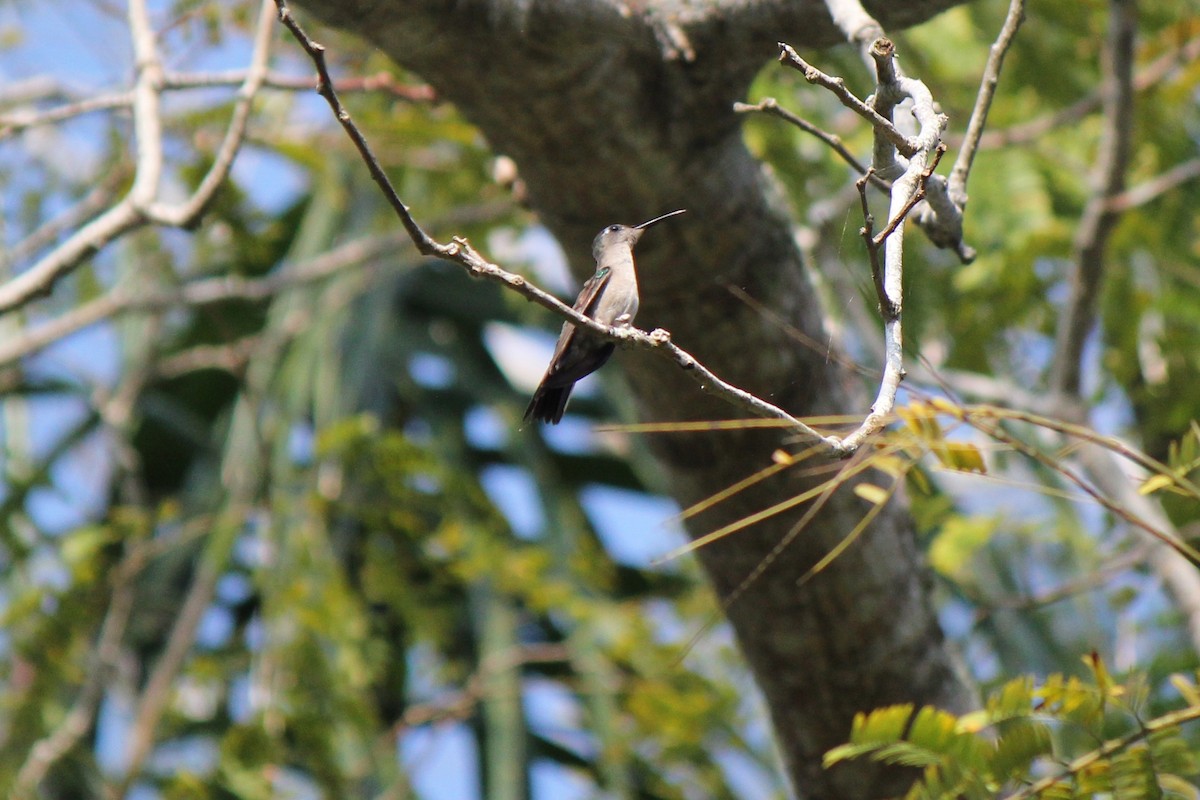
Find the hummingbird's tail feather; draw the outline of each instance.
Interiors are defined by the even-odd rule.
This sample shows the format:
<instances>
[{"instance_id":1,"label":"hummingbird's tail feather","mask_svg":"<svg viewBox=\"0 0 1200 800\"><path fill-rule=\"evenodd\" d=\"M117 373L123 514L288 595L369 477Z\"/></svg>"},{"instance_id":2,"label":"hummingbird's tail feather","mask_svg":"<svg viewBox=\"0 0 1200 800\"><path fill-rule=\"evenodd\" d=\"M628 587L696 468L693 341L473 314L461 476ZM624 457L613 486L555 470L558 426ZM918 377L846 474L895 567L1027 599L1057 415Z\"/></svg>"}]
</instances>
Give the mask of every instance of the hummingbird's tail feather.
<instances>
[{"instance_id":1,"label":"hummingbird's tail feather","mask_svg":"<svg viewBox=\"0 0 1200 800\"><path fill-rule=\"evenodd\" d=\"M569 397L574 385L573 381L563 386L548 386L544 384L537 389L524 414L524 419L556 424L561 421Z\"/></svg>"}]
</instances>

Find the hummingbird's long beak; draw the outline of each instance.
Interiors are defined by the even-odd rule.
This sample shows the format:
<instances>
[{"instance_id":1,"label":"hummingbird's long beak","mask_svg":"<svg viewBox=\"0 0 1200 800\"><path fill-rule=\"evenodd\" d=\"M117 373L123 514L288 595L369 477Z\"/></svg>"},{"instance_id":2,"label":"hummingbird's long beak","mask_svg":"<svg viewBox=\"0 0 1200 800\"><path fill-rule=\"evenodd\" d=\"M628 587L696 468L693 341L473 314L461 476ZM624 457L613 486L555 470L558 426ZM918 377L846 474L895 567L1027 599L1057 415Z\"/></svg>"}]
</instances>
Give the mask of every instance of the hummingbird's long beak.
<instances>
[{"instance_id":1,"label":"hummingbird's long beak","mask_svg":"<svg viewBox=\"0 0 1200 800\"><path fill-rule=\"evenodd\" d=\"M686 209L680 209L662 215L634 227L639 230L644 230L668 218L673 217L686 212Z\"/></svg>"}]
</instances>

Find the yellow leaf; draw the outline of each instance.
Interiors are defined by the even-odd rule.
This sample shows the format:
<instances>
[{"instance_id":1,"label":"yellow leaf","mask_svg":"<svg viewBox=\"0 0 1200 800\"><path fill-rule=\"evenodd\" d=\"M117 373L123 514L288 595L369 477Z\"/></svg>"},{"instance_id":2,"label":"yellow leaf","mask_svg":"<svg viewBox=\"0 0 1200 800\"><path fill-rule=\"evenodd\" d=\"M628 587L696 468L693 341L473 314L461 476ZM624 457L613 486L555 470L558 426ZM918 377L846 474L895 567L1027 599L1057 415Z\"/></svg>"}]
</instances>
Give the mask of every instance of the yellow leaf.
<instances>
[{"instance_id":1,"label":"yellow leaf","mask_svg":"<svg viewBox=\"0 0 1200 800\"><path fill-rule=\"evenodd\" d=\"M997 520L978 517L966 518L952 515L942 526L929 547L929 560L934 569L940 574L962 580L970 580L969 569L971 561L980 550L985 547L997 530Z\"/></svg>"},{"instance_id":2,"label":"yellow leaf","mask_svg":"<svg viewBox=\"0 0 1200 800\"><path fill-rule=\"evenodd\" d=\"M987 468L981 453L974 444L963 442L946 442L943 446L935 449L935 454L943 465L951 469L964 472L977 472L981 474L986 474Z\"/></svg>"},{"instance_id":3,"label":"yellow leaf","mask_svg":"<svg viewBox=\"0 0 1200 800\"><path fill-rule=\"evenodd\" d=\"M895 456L873 456L870 464L876 469L893 478L897 478L903 475L908 469L911 462L899 458Z\"/></svg>"},{"instance_id":4,"label":"yellow leaf","mask_svg":"<svg viewBox=\"0 0 1200 800\"><path fill-rule=\"evenodd\" d=\"M1160 490L1168 487L1174 484L1174 479L1168 475L1158 474L1150 477L1140 485L1137 492L1141 495L1148 495Z\"/></svg>"},{"instance_id":5,"label":"yellow leaf","mask_svg":"<svg viewBox=\"0 0 1200 800\"><path fill-rule=\"evenodd\" d=\"M874 505L881 505L887 501L890 495L888 491L878 486L867 483L862 483L854 485L854 490L855 494Z\"/></svg>"},{"instance_id":6,"label":"yellow leaf","mask_svg":"<svg viewBox=\"0 0 1200 800\"><path fill-rule=\"evenodd\" d=\"M956 732L971 734L978 733L988 727L991 722L989 714L985 711L975 711L959 717L956 727Z\"/></svg>"},{"instance_id":7,"label":"yellow leaf","mask_svg":"<svg viewBox=\"0 0 1200 800\"><path fill-rule=\"evenodd\" d=\"M961 407L945 398L935 397L930 402L931 407L938 411L959 420L963 419L964 412Z\"/></svg>"},{"instance_id":8,"label":"yellow leaf","mask_svg":"<svg viewBox=\"0 0 1200 800\"><path fill-rule=\"evenodd\" d=\"M1200 793L1194 785L1179 776L1166 773L1158 773L1157 778L1160 788L1170 795L1193 800L1200 797Z\"/></svg>"},{"instance_id":9,"label":"yellow leaf","mask_svg":"<svg viewBox=\"0 0 1200 800\"><path fill-rule=\"evenodd\" d=\"M1195 685L1183 675L1175 674L1170 677L1170 681L1188 704L1193 707L1200 707L1200 693Z\"/></svg>"}]
</instances>

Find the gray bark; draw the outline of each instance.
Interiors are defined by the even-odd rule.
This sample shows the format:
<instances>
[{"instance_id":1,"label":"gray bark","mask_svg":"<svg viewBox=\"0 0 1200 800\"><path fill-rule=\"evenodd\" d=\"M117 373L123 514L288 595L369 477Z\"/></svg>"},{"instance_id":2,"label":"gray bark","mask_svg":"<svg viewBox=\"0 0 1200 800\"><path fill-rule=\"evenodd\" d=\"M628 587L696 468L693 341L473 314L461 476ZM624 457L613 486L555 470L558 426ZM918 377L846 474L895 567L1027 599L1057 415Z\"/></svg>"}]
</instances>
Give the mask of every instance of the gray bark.
<instances>
[{"instance_id":1,"label":"gray bark","mask_svg":"<svg viewBox=\"0 0 1200 800\"><path fill-rule=\"evenodd\" d=\"M758 70L775 58L779 39L806 48L842 42L822 3L810 0L617 3L600 0L303 0L303 7L328 23L360 35L427 80L480 128L495 148L516 160L534 208L563 245L578 276L591 274L590 242L598 229L613 222L633 223L684 206L690 214L659 227L638 246L642 328L662 327L718 374L798 415L865 412L868 401L861 385L824 354L804 348L729 293L726 285L739 286L820 342L824 317L774 190L743 144L732 108ZM845 489L728 611L739 642L767 701L791 781L802 796L864 799L899 794L911 776L859 764L830 772L821 769L821 754L846 738L854 712L896 702L928 703L963 711L973 700L944 641L930 599L931 586L901 497L857 544L814 580L798 588L796 579L852 528L868 506ZM680 503L691 504L763 467L781 442L777 431L652 437L652 446ZM651 354L627 351L616 354L647 420L708 419L731 416L730 412ZM794 511L703 549L698 553L719 595L726 596L754 570L798 518ZM808 479L784 476L743 493L694 521L698 535L805 489ZM888 30L922 21L958 0L908 0L869 7Z\"/></svg>"}]
</instances>

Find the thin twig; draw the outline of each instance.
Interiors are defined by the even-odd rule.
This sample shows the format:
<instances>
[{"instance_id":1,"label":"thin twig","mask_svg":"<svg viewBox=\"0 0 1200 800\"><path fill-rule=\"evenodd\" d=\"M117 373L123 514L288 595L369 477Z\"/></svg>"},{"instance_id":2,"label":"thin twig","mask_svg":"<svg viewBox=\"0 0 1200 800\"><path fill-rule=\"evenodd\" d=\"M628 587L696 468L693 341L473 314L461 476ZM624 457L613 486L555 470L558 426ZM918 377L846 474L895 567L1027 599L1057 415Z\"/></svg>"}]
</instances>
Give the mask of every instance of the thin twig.
<instances>
[{"instance_id":1,"label":"thin twig","mask_svg":"<svg viewBox=\"0 0 1200 800\"><path fill-rule=\"evenodd\" d=\"M271 37L274 30L270 11L272 7L270 0L261 0L259 19L253 40L251 60L243 82L238 91L225 136L215 155L211 166L190 198L181 204L173 205L155 202L144 209L153 223L176 227L188 227L201 215L217 191L227 178L244 139L254 100L267 73Z\"/></svg>"},{"instance_id":2,"label":"thin twig","mask_svg":"<svg viewBox=\"0 0 1200 800\"><path fill-rule=\"evenodd\" d=\"M219 345L198 345L163 358L154 364L154 376L163 379L170 379L194 372L208 369L219 370L238 375L242 373L261 345L261 337L257 335L250 335Z\"/></svg>"},{"instance_id":3,"label":"thin twig","mask_svg":"<svg viewBox=\"0 0 1200 800\"><path fill-rule=\"evenodd\" d=\"M774 116L784 120L819 139L830 147L852 168L861 175L869 175L871 183L886 192L890 191L891 183L872 172L847 149L839 136L829 133L779 106L775 98L770 97L762 99L758 104L734 103L733 110L737 113L745 113L758 112Z\"/></svg>"},{"instance_id":4,"label":"thin twig","mask_svg":"<svg viewBox=\"0 0 1200 800\"><path fill-rule=\"evenodd\" d=\"M285 0L275 0L279 19L309 55L318 73L316 90L329 104L335 116L359 152L372 177L399 218L421 254L453 259L464 248L457 244L441 245L424 232L396 192L382 167L374 156L365 138L354 123L348 111L342 106L327 67L324 46L311 39L303 30L288 7Z\"/></svg>"},{"instance_id":5,"label":"thin twig","mask_svg":"<svg viewBox=\"0 0 1200 800\"><path fill-rule=\"evenodd\" d=\"M1164 194L1185 183L1200 177L1200 158L1196 158L1177 165L1155 177L1108 198L1106 202L1107 210L1114 213L1121 213L1151 202Z\"/></svg>"},{"instance_id":6,"label":"thin twig","mask_svg":"<svg viewBox=\"0 0 1200 800\"><path fill-rule=\"evenodd\" d=\"M1172 549L1195 567L1200 567L1200 553L1173 533L1163 529L1110 498L1056 458L1047 455L1037 448L1012 435L994 420L980 419L969 414L962 417L964 421L990 437L1010 446L1018 452L1066 478L1107 510L1129 524L1146 532L1164 545Z\"/></svg>"},{"instance_id":7,"label":"thin twig","mask_svg":"<svg viewBox=\"0 0 1200 800\"><path fill-rule=\"evenodd\" d=\"M275 296L287 289L327 279L348 269L360 267L394 251L408 239L407 233L397 232L353 240L307 260L289 265L260 278L246 278L228 275L197 280L180 286L149 291L138 285L118 285L105 294L52 318L36 327L26 329L0 342L0 368L35 353L68 336L93 325L126 313L198 307L229 300L261 301ZM473 223L490 220L513 209L507 200L457 208L431 223L434 229L445 228L466 221Z\"/></svg>"},{"instance_id":8,"label":"thin twig","mask_svg":"<svg viewBox=\"0 0 1200 800\"><path fill-rule=\"evenodd\" d=\"M951 200L961 209L965 209L968 199L966 188L970 172L994 97L1004 60L1025 17L1025 0L1010 0L1009 8L1000 32L990 49L977 96L967 127L963 142L948 179L948 189Z\"/></svg>"},{"instance_id":9,"label":"thin twig","mask_svg":"<svg viewBox=\"0 0 1200 800\"><path fill-rule=\"evenodd\" d=\"M920 174L916 189L906 201L897 214L890 219L886 227L873 238L872 243L875 248L883 246L888 237L892 235L918 203L926 197L926 187L946 150L946 145L939 143L934 149L930 163Z\"/></svg>"},{"instance_id":10,"label":"thin twig","mask_svg":"<svg viewBox=\"0 0 1200 800\"><path fill-rule=\"evenodd\" d=\"M925 197L927 184L946 149L944 145L940 145L935 149L933 161L923 173L916 189L901 208L895 217L891 218L884 229L877 234L874 231L874 217L870 212L866 188L867 183L873 173L869 172L857 181L855 185L860 195L860 202L865 224L859 230L867 249L873 281L879 302L879 307L885 319L899 318L900 309L889 299L885 285L885 272L880 255L887 240L905 220L917 204Z\"/></svg>"},{"instance_id":11,"label":"thin twig","mask_svg":"<svg viewBox=\"0 0 1200 800\"><path fill-rule=\"evenodd\" d=\"M428 103L436 101L437 95L433 88L425 84L409 84L398 82L392 72L380 71L372 75L342 78L337 81L337 91L344 93L373 92L384 92L395 98L413 102ZM240 85L246 81L247 70L231 70L217 73L167 73L164 77L164 89L190 89ZM311 91L314 87L310 76L289 75L276 72L268 72L262 79L262 89L293 92Z\"/></svg>"},{"instance_id":12,"label":"thin twig","mask_svg":"<svg viewBox=\"0 0 1200 800\"><path fill-rule=\"evenodd\" d=\"M23 110L0 115L0 141L33 127L54 124L90 113L130 107L133 103L134 91L124 91L84 98L43 110Z\"/></svg>"},{"instance_id":13,"label":"thin twig","mask_svg":"<svg viewBox=\"0 0 1200 800\"><path fill-rule=\"evenodd\" d=\"M175 619L163 653L156 662L139 700L132 724L126 740L126 773L119 783L115 798L124 797L129 786L139 773L154 744L154 733L170 698L171 688L192 646L198 626L212 599L220 572L208 559L202 559L198 567L179 614ZM223 524L234 524L232 520L226 519Z\"/></svg>"},{"instance_id":14,"label":"thin twig","mask_svg":"<svg viewBox=\"0 0 1200 800\"><path fill-rule=\"evenodd\" d=\"M845 81L841 78L828 75L802 59L790 45L780 42L779 62L802 73L808 82L822 86L830 91L847 107L865 119L905 157L910 157L918 150L918 145L911 141L888 120L880 115L874 108L858 98L846 88Z\"/></svg>"},{"instance_id":15,"label":"thin twig","mask_svg":"<svg viewBox=\"0 0 1200 800\"><path fill-rule=\"evenodd\" d=\"M133 105L134 91L128 90L114 92L73 100L51 108L36 110L26 109L0 114L0 141L30 128L58 123L91 113L129 108ZM429 85L400 83L388 72L379 72L374 75L338 80L338 89L342 92L385 92L395 98L412 102L428 103L436 101L436 93ZM160 86L164 91L239 86L247 81L247 70L229 70L215 73L182 73L164 72ZM309 76L296 76L275 72L268 72L262 78L261 89L291 92L310 91L313 87Z\"/></svg>"},{"instance_id":16,"label":"thin twig","mask_svg":"<svg viewBox=\"0 0 1200 800\"><path fill-rule=\"evenodd\" d=\"M1011 595L993 598L971 598L980 606L974 614L973 625L979 625L999 611L1032 611L1104 588L1114 577L1137 566L1146 560L1148 550L1147 541L1142 546L1120 554L1083 574L1049 589L1026 595Z\"/></svg>"},{"instance_id":17,"label":"thin twig","mask_svg":"<svg viewBox=\"0 0 1200 800\"><path fill-rule=\"evenodd\" d=\"M1067 106L1044 116L1005 128L989 130L982 135L979 147L985 150L1033 142L1055 129L1067 125L1076 126L1082 118L1102 107L1104 92L1096 91ZM1200 35L1187 41L1177 48L1165 53L1146 65L1134 76L1133 83L1134 89L1140 92L1156 85L1174 71L1195 61L1200 58ZM950 145L955 146L960 143L952 141Z\"/></svg>"},{"instance_id":18,"label":"thin twig","mask_svg":"<svg viewBox=\"0 0 1200 800\"><path fill-rule=\"evenodd\" d=\"M418 703L407 708L402 716L389 730L389 737L398 737L411 728L449 720L466 718L487 695L486 690L488 679L492 675L529 665L567 663L571 657L569 649L562 644L542 643L538 644L523 644L505 651L497 652L482 661L465 683L462 689L439 701Z\"/></svg>"},{"instance_id":19,"label":"thin twig","mask_svg":"<svg viewBox=\"0 0 1200 800\"><path fill-rule=\"evenodd\" d=\"M128 180L130 170L128 162L122 162L100 179L88 193L76 203L57 216L41 225L14 246L7 255L10 263L20 263L52 244L58 237L82 224L93 217L111 204L121 184Z\"/></svg>"}]
</instances>

